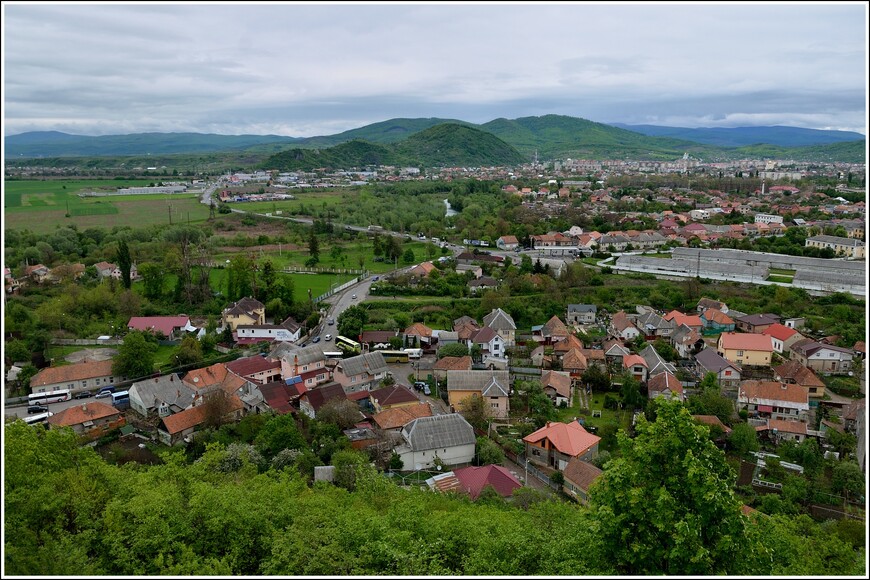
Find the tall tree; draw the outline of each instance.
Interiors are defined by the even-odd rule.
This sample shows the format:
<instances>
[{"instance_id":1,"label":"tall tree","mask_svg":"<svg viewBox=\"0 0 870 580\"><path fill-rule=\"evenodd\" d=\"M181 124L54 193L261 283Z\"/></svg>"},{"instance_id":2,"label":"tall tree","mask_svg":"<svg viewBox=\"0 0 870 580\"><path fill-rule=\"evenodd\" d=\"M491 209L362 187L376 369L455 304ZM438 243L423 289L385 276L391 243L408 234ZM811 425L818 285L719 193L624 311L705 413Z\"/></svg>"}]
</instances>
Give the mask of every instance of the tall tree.
<instances>
[{"instance_id":1,"label":"tall tree","mask_svg":"<svg viewBox=\"0 0 870 580\"><path fill-rule=\"evenodd\" d=\"M132 260L127 242L124 240L119 240L116 258L118 262L118 266L121 273L121 278L124 288L129 289L131 286L131 276Z\"/></svg>"},{"instance_id":2,"label":"tall tree","mask_svg":"<svg viewBox=\"0 0 870 580\"><path fill-rule=\"evenodd\" d=\"M656 422L650 423L642 416L638 417L636 438L632 439L622 432L617 435L622 456L611 460L600 481L591 490L591 507L596 517L606 559L614 564L620 573L636 575L704 575L741 573L740 565L746 545L744 524L739 503L732 490L735 477L722 454L709 439L706 428L695 423L687 410L678 401L664 401L658 406Z\"/></svg>"},{"instance_id":3,"label":"tall tree","mask_svg":"<svg viewBox=\"0 0 870 580\"><path fill-rule=\"evenodd\" d=\"M158 346L157 341L145 336L144 332L134 330L129 332L124 338L123 343L118 348L118 353L113 361L112 368L113 376L123 376L133 379L144 378L149 376L153 373L155 356Z\"/></svg>"}]
</instances>

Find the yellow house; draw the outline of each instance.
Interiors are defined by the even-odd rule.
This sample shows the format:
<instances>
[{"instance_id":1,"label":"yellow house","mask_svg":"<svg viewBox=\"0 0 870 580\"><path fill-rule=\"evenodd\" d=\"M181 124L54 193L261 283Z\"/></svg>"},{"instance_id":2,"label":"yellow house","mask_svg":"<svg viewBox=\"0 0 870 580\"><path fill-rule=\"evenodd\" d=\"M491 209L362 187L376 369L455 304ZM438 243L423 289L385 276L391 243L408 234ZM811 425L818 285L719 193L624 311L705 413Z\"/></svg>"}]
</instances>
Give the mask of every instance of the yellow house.
<instances>
[{"instance_id":1,"label":"yellow house","mask_svg":"<svg viewBox=\"0 0 870 580\"><path fill-rule=\"evenodd\" d=\"M491 416L497 418L506 418L509 414L509 408L510 380L508 371L494 370L447 370L447 378L448 400L451 406L457 410L462 409L460 404L464 399L474 396L482 397Z\"/></svg>"},{"instance_id":2,"label":"yellow house","mask_svg":"<svg viewBox=\"0 0 870 580\"><path fill-rule=\"evenodd\" d=\"M265 324L265 306L260 302L250 297L246 297L233 304L222 312L222 321L224 325L230 326L231 330L235 331L239 325L245 326Z\"/></svg>"},{"instance_id":3,"label":"yellow house","mask_svg":"<svg viewBox=\"0 0 870 580\"><path fill-rule=\"evenodd\" d=\"M725 332L720 335L717 348L718 354L730 362L742 365L757 366L770 366L772 355L774 349L771 337L764 334Z\"/></svg>"}]
</instances>

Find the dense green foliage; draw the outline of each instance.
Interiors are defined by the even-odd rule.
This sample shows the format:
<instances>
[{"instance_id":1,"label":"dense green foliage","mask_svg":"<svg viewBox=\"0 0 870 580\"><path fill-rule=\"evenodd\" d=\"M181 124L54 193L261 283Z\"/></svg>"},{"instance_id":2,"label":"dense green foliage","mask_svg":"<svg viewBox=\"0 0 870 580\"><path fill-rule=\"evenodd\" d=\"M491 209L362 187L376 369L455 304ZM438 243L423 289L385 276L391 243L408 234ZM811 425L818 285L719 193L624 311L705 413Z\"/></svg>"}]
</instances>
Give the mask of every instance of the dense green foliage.
<instances>
[{"instance_id":1,"label":"dense green foliage","mask_svg":"<svg viewBox=\"0 0 870 580\"><path fill-rule=\"evenodd\" d=\"M449 166L513 165L524 162L524 157L509 145L491 134L465 125L445 123L421 131L397 143L384 145L355 140L322 150L294 149L277 154L264 161L260 166L265 169L294 170L312 170L317 168L338 169L361 168L380 165Z\"/></svg>"},{"instance_id":2,"label":"dense green foliage","mask_svg":"<svg viewBox=\"0 0 870 580\"><path fill-rule=\"evenodd\" d=\"M323 450L341 434L334 425L307 424L305 440L290 415L270 419L254 415L230 427L243 442L209 444L189 461L179 449L162 453L163 463L150 466L108 464L89 447L80 448L72 431L35 429L19 421L5 425L5 573L12 575L532 575L609 575L632 570L737 574L862 574L863 547L854 546L855 533L784 516L746 520L728 488L729 475L721 455L705 446L706 434L683 415L664 412L670 418L646 428L635 444L624 440L626 456L609 464L593 509L518 493L514 506L492 497L475 504L461 497L399 487L370 468L356 451L334 447L329 456L315 457L308 446ZM337 484L314 484L304 475L323 459L337 467ZM642 542L641 530L663 530L644 546L621 541L622 532ZM658 566L658 554L667 554L668 569ZM633 465L643 476L629 476L626 470ZM609 501L628 493L625 500Z\"/></svg>"}]
</instances>

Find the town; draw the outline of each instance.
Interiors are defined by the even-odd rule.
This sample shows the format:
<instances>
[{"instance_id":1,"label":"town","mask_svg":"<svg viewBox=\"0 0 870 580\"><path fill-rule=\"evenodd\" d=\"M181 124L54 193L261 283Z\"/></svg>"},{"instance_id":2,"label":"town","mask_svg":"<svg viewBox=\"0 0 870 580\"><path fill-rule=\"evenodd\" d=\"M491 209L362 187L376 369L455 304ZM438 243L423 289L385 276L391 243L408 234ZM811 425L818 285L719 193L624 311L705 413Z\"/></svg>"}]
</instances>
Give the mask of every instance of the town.
<instances>
[{"instance_id":1,"label":"town","mask_svg":"<svg viewBox=\"0 0 870 580\"><path fill-rule=\"evenodd\" d=\"M728 485L746 518L802 514L838 527L844 537L865 518L866 439L864 166L760 161L706 165L685 157L677 162L570 161L499 168L438 169L376 167L328 172L251 171L191 178L146 176L146 185L86 187L76 194L82 203L123 198L194 199L209 215L193 224L180 219L148 228L116 226L110 230L63 225L47 238L7 225L4 275L7 442L11 423L71 434L78 446L93 447L110 463L211 462L221 473L289 469L307 485L356 490L364 466L403 490L460 496L487 505L553 501L582 507L593 503L596 484L628 456L627 442L645 440L659 417L670 417L672 428L698 427L735 478ZM45 171L30 167L13 175L23 183Z\"/></svg>"}]
</instances>

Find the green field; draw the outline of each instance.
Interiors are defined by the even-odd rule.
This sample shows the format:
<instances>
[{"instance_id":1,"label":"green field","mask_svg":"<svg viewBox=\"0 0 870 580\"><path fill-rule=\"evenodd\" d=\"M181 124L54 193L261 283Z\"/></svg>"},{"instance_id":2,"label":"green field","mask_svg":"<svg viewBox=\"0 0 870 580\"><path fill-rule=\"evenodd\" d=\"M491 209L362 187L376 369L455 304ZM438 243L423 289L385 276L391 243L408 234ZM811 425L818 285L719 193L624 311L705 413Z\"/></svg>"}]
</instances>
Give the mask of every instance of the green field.
<instances>
[{"instance_id":1,"label":"green field","mask_svg":"<svg viewBox=\"0 0 870 580\"><path fill-rule=\"evenodd\" d=\"M80 198L77 194L82 191L103 190L114 190L121 187L146 186L154 180L108 180L86 180L4 181L4 213L6 229L28 229L36 233L50 233L59 227L75 223L80 229L93 228L111 228L117 226L138 227L159 224L168 224L171 217L173 223L190 222L202 222L209 217L209 208L200 203L197 195L142 195Z\"/></svg>"}]
</instances>

